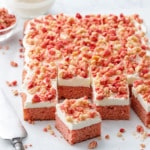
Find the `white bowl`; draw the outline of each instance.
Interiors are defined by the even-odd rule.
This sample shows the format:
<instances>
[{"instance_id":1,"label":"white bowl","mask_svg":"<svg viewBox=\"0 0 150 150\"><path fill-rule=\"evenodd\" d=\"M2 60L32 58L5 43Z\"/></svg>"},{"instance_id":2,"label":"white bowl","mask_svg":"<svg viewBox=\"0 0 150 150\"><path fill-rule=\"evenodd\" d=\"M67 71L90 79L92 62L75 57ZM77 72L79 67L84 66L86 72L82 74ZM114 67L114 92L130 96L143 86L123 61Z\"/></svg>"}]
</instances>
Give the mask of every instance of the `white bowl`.
<instances>
[{"instance_id":1,"label":"white bowl","mask_svg":"<svg viewBox=\"0 0 150 150\"><path fill-rule=\"evenodd\" d=\"M14 12L19 16L25 18L32 18L37 17L39 16L47 13L55 1L56 0L12 0L10 3L10 5Z\"/></svg>"}]
</instances>

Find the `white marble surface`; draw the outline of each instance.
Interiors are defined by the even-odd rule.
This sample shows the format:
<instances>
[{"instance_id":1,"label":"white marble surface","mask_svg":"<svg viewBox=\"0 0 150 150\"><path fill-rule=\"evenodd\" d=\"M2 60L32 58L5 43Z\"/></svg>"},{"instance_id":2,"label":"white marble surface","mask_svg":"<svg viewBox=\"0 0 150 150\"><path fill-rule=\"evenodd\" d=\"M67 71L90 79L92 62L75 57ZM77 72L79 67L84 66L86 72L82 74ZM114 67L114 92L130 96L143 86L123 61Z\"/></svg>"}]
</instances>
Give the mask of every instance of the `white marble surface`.
<instances>
[{"instance_id":1,"label":"white marble surface","mask_svg":"<svg viewBox=\"0 0 150 150\"><path fill-rule=\"evenodd\" d=\"M47 121L37 122L33 125L29 124L23 120L22 113L22 109L21 98L13 96L12 90L16 89L20 90L21 80L21 73L23 65L23 60L18 56L20 55L19 48L20 48L19 41L22 38L23 24L25 20L18 18L18 25L15 32L13 36L6 41L0 42L0 46L3 46L0 50L0 69L1 67L0 76L0 86L4 88L4 89L8 94L10 101L15 109L22 123L25 127L28 133L28 137L23 140L24 144L27 145L32 144L32 147L27 148L30 150L47 150L51 149L56 150L62 149L69 150L86 150L89 142L93 140L90 140L71 146L65 141L57 131L54 126L54 121ZM150 21L149 17L150 7L150 0L56 0L55 4L49 12L52 14L64 13L67 14L75 14L77 11L83 14L88 13L113 13L117 14L122 12L128 14L135 13L139 13L144 20L149 31L150 31ZM126 121L103 121L102 126L102 140L93 139L98 141L98 148L96 149L103 150L141 150L140 144L146 144L145 150L150 150L150 137L144 140L143 141L140 135L134 135L134 133L138 124L143 125L133 111L131 111L131 116L130 120ZM7 150L13 150L13 148L7 140L0 139L0 150L4 149ZM48 133L43 132L43 128L50 124L56 133L56 138ZM6 85L6 81L12 81L17 80L19 86L11 88ZM123 134L123 138L117 137L117 133L120 128L125 128L126 132ZM18 63L19 66L16 68L10 67L10 61L14 61ZM8 6L9 1L0 0L0 6ZM111 135L109 141L104 138L106 134ZM9 50L6 50L6 46L9 46ZM147 128L146 130L150 132ZM148 31L148 37L149 33ZM11 129L11 123L10 126Z\"/></svg>"}]
</instances>

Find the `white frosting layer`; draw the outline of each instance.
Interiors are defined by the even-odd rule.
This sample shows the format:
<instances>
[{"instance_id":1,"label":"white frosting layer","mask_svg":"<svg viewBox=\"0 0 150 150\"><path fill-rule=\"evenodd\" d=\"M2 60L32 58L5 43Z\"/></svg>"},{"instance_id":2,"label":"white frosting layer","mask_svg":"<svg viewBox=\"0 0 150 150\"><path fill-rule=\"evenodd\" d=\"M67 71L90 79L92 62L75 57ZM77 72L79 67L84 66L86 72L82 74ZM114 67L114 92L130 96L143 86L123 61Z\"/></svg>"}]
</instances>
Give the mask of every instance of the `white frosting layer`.
<instances>
[{"instance_id":1,"label":"white frosting layer","mask_svg":"<svg viewBox=\"0 0 150 150\"><path fill-rule=\"evenodd\" d=\"M94 118L90 118L86 120L78 122L72 122L72 123L67 121L66 118L65 113L62 112L59 107L60 105L61 104L57 104L56 107L56 113L59 118L59 120L60 118L62 122L67 126L69 130L75 130L82 129L82 128L90 126L101 122L101 120L100 116L98 116Z\"/></svg>"},{"instance_id":2,"label":"white frosting layer","mask_svg":"<svg viewBox=\"0 0 150 150\"><path fill-rule=\"evenodd\" d=\"M144 99L142 95L138 93L137 92L135 88L133 86L132 88L132 94L133 94L136 99L137 97L137 99L140 103L147 113L150 112L150 103L149 103L145 100Z\"/></svg>"},{"instance_id":3,"label":"white frosting layer","mask_svg":"<svg viewBox=\"0 0 150 150\"><path fill-rule=\"evenodd\" d=\"M24 108L26 109L27 108L40 108L51 107L55 107L56 103L57 102L51 102L53 101L49 102L51 101L43 102L33 103L31 102L32 96L32 95L27 94L27 98L24 104Z\"/></svg>"},{"instance_id":4,"label":"white frosting layer","mask_svg":"<svg viewBox=\"0 0 150 150\"><path fill-rule=\"evenodd\" d=\"M95 98L93 98L94 102L96 105L97 106L115 106L113 105L118 106L130 105L130 101L128 97L128 99L126 98L121 98L109 97L102 100L96 100L96 95L95 93L93 97Z\"/></svg>"},{"instance_id":5,"label":"white frosting layer","mask_svg":"<svg viewBox=\"0 0 150 150\"><path fill-rule=\"evenodd\" d=\"M58 85L61 86L66 86L81 87L90 87L91 81L90 77L86 78L83 78L79 76L75 77L74 77L70 79L63 79L58 77Z\"/></svg>"},{"instance_id":6,"label":"white frosting layer","mask_svg":"<svg viewBox=\"0 0 150 150\"><path fill-rule=\"evenodd\" d=\"M147 56L150 56L150 50L147 50L146 53Z\"/></svg>"}]
</instances>

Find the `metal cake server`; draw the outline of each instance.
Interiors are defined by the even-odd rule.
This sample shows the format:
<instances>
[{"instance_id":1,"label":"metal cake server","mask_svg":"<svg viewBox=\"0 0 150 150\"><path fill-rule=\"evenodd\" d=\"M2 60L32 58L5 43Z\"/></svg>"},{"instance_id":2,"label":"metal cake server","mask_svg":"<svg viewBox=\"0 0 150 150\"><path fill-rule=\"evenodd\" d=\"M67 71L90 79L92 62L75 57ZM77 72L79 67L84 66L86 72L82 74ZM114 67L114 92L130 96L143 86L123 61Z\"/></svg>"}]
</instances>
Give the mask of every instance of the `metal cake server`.
<instances>
[{"instance_id":1,"label":"metal cake server","mask_svg":"<svg viewBox=\"0 0 150 150\"><path fill-rule=\"evenodd\" d=\"M27 136L27 133L25 129L22 125L16 113L6 97L6 96L3 90L1 88L0 91L0 137L7 140L10 140L11 144L14 146L15 150L24 150L23 144L21 140Z\"/></svg>"}]
</instances>

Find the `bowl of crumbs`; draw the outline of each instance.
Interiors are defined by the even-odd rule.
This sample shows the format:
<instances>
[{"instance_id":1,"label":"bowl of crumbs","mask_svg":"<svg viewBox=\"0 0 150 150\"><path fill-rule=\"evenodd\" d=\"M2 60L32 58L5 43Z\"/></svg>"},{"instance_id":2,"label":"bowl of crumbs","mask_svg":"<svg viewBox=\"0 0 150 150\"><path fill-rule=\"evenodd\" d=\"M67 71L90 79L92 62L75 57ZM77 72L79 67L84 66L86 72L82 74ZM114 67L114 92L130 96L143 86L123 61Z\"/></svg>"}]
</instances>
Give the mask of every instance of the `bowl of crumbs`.
<instances>
[{"instance_id":1,"label":"bowl of crumbs","mask_svg":"<svg viewBox=\"0 0 150 150\"><path fill-rule=\"evenodd\" d=\"M14 14L10 12L9 11L8 9L4 8L0 8L0 41L3 41L9 38L14 32L17 22L17 20L15 14Z\"/></svg>"}]
</instances>

